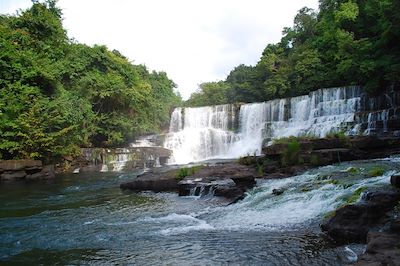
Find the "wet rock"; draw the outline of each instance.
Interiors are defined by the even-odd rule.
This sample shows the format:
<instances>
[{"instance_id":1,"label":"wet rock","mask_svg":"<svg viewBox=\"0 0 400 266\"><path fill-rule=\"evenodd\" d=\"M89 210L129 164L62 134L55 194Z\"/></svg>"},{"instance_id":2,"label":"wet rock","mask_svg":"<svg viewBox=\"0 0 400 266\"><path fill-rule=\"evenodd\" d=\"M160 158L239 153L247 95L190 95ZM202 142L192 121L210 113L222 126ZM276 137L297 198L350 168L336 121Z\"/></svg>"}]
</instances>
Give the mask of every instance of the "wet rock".
<instances>
[{"instance_id":1,"label":"wet rock","mask_svg":"<svg viewBox=\"0 0 400 266\"><path fill-rule=\"evenodd\" d=\"M154 169L151 173L146 173L129 182L120 185L120 189L128 189L138 191L150 190L155 192L177 190L180 196L190 196L188 195L198 196L211 195L224 197L234 202L244 197L244 194L247 189L251 188L256 184L255 177L257 175L256 170L248 166L239 165L235 163L226 163L222 164L201 166L192 175L188 176L181 180L178 177L179 170L176 169L163 172L158 172Z\"/></svg>"},{"instance_id":2,"label":"wet rock","mask_svg":"<svg viewBox=\"0 0 400 266\"><path fill-rule=\"evenodd\" d=\"M35 169L39 169L39 171L42 167L42 162L38 160L0 160L0 171L16 171L28 169L30 170Z\"/></svg>"},{"instance_id":3,"label":"wet rock","mask_svg":"<svg viewBox=\"0 0 400 266\"><path fill-rule=\"evenodd\" d=\"M124 183L120 184L120 188L124 190L141 191L152 191L156 192L169 191L174 191L178 189L178 184L179 180L177 177L177 170L172 170L162 173L152 172L144 174L129 182Z\"/></svg>"},{"instance_id":4,"label":"wet rock","mask_svg":"<svg viewBox=\"0 0 400 266\"><path fill-rule=\"evenodd\" d=\"M14 181L23 179L27 176L26 172L22 170L23 171L7 171L1 174L0 177L2 181Z\"/></svg>"},{"instance_id":5,"label":"wet rock","mask_svg":"<svg viewBox=\"0 0 400 266\"><path fill-rule=\"evenodd\" d=\"M400 174L394 174L396 175L392 175L390 181L391 185L397 188L400 188Z\"/></svg>"},{"instance_id":6,"label":"wet rock","mask_svg":"<svg viewBox=\"0 0 400 266\"><path fill-rule=\"evenodd\" d=\"M359 266L376 265L400 265L400 235L388 232L368 232L366 251L359 259L355 265Z\"/></svg>"},{"instance_id":7,"label":"wet rock","mask_svg":"<svg viewBox=\"0 0 400 266\"><path fill-rule=\"evenodd\" d=\"M400 199L400 190L379 190L366 193L362 201L356 204L345 206L336 210L335 215L322 223L321 226L322 230L327 232L327 234L339 243L361 243L366 242L367 234L370 229L378 224L381 219L384 218L386 212L394 208L394 207Z\"/></svg>"},{"instance_id":8,"label":"wet rock","mask_svg":"<svg viewBox=\"0 0 400 266\"><path fill-rule=\"evenodd\" d=\"M214 196L217 196L224 197L230 200L230 203L235 203L240 200L244 198L246 190L244 188L236 187L218 187L220 188L216 188L214 192Z\"/></svg>"},{"instance_id":9,"label":"wet rock","mask_svg":"<svg viewBox=\"0 0 400 266\"><path fill-rule=\"evenodd\" d=\"M272 194L276 195L280 195L284 193L285 190L282 188L278 189L274 189L272 190Z\"/></svg>"},{"instance_id":10,"label":"wet rock","mask_svg":"<svg viewBox=\"0 0 400 266\"><path fill-rule=\"evenodd\" d=\"M30 180L43 179L54 178L55 176L54 166L42 166L42 162L37 160L0 160L0 181L11 181Z\"/></svg>"}]
</instances>

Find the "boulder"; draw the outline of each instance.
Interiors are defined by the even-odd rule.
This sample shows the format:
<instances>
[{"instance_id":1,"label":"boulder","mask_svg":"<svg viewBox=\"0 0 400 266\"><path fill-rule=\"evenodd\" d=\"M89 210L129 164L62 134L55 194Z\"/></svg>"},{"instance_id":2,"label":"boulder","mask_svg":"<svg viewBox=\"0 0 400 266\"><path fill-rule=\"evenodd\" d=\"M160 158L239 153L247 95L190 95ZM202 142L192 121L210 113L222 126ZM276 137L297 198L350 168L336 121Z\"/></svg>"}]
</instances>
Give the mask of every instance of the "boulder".
<instances>
[{"instance_id":1,"label":"boulder","mask_svg":"<svg viewBox=\"0 0 400 266\"><path fill-rule=\"evenodd\" d=\"M390 181L391 185L397 188L400 188L400 173L397 174L393 175L392 174Z\"/></svg>"},{"instance_id":2,"label":"boulder","mask_svg":"<svg viewBox=\"0 0 400 266\"><path fill-rule=\"evenodd\" d=\"M38 160L0 160L0 171L16 171L28 169L30 170L35 169L39 169L39 171L42 167L42 162Z\"/></svg>"},{"instance_id":3,"label":"boulder","mask_svg":"<svg viewBox=\"0 0 400 266\"><path fill-rule=\"evenodd\" d=\"M256 184L255 177L258 175L253 167L249 166L241 165L234 163L227 163L223 164L219 164L211 166L203 166L193 175L187 177L179 183L179 195L183 196L188 195L192 192L197 196L196 191L196 187L203 187L202 191L207 192L207 186L209 191L212 191L214 196L224 197L230 200L231 203L236 202L244 197L245 192Z\"/></svg>"},{"instance_id":4,"label":"boulder","mask_svg":"<svg viewBox=\"0 0 400 266\"><path fill-rule=\"evenodd\" d=\"M367 238L367 244L366 251L359 259L355 265L357 266L378 265L400 265L400 249L398 248L400 244L400 235L389 232L369 232Z\"/></svg>"},{"instance_id":5,"label":"boulder","mask_svg":"<svg viewBox=\"0 0 400 266\"><path fill-rule=\"evenodd\" d=\"M280 189L273 189L272 192L273 195L279 195L283 194L285 190L282 188Z\"/></svg>"},{"instance_id":6,"label":"boulder","mask_svg":"<svg viewBox=\"0 0 400 266\"><path fill-rule=\"evenodd\" d=\"M366 193L362 201L356 204L348 205L345 206L336 210L335 215L322 223L321 226L322 230L327 232L327 234L339 243L365 243L367 239L367 234L370 229L378 224L378 223L385 215L385 213L394 208L394 207L400 199L400 190L378 190L376 191L371 191Z\"/></svg>"},{"instance_id":7,"label":"boulder","mask_svg":"<svg viewBox=\"0 0 400 266\"><path fill-rule=\"evenodd\" d=\"M156 192L169 191L173 191L178 189L178 184L179 180L177 176L177 170L170 170L172 171L160 172L152 172L146 173L129 182L124 183L120 184L120 188L124 190L143 191L152 191Z\"/></svg>"},{"instance_id":8,"label":"boulder","mask_svg":"<svg viewBox=\"0 0 400 266\"><path fill-rule=\"evenodd\" d=\"M26 172L22 170L17 170L19 171L7 171L3 172L0 176L1 181L14 181L23 179L27 176Z\"/></svg>"},{"instance_id":9,"label":"boulder","mask_svg":"<svg viewBox=\"0 0 400 266\"><path fill-rule=\"evenodd\" d=\"M33 180L50 179L55 178L55 169L54 165L45 165L40 172L37 172L26 176L26 180Z\"/></svg>"}]
</instances>

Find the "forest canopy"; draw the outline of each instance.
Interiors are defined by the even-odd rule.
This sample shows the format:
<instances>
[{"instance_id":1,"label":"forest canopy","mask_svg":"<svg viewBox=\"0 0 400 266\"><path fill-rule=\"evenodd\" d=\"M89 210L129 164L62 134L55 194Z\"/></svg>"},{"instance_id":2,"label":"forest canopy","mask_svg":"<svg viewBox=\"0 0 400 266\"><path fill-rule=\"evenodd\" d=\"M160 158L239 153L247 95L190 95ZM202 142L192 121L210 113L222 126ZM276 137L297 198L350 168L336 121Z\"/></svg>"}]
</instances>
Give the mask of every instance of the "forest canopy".
<instances>
[{"instance_id":1,"label":"forest canopy","mask_svg":"<svg viewBox=\"0 0 400 266\"><path fill-rule=\"evenodd\" d=\"M0 15L0 159L14 159L25 158L51 160L79 153L79 147L102 146L116 146L125 144L141 134L158 132L168 124L171 109L180 103L181 98L174 90L175 85L165 72L149 72L145 66L133 64L117 50L110 51L106 46L96 45L92 47L70 40L62 24L62 12L56 5L56 1L51 0L43 3L35 2L31 8L19 12L15 15Z\"/></svg>"},{"instance_id":2,"label":"forest canopy","mask_svg":"<svg viewBox=\"0 0 400 266\"><path fill-rule=\"evenodd\" d=\"M358 85L362 86L371 93L377 93L385 89L400 89L400 1L396 0L319 0L319 12L309 8L305 7L298 11L292 27L284 28L282 37L279 43L267 45L255 66L240 65L234 68L223 82L207 82L200 85L198 91L193 93L185 105L190 106L200 106L238 102L257 102L286 97L298 96L320 88L336 87L351 85Z\"/></svg>"}]
</instances>

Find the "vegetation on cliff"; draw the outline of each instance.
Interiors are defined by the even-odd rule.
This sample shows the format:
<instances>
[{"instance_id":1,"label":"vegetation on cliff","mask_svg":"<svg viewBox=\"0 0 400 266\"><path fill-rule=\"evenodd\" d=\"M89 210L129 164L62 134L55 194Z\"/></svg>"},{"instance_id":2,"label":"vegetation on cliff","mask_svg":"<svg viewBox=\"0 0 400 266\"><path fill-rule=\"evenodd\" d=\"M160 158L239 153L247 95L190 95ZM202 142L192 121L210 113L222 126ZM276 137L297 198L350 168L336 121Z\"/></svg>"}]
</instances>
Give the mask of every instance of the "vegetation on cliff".
<instances>
[{"instance_id":1,"label":"vegetation on cliff","mask_svg":"<svg viewBox=\"0 0 400 266\"><path fill-rule=\"evenodd\" d=\"M305 7L300 10L296 16L292 27L284 28L282 37L280 42L276 44L268 44L264 50L260 59L255 66L239 65L231 71L225 81L203 83L197 92L192 95L185 105L192 106L199 106L239 102L254 102L301 95L320 88L335 87L346 85L362 85L370 92L377 93L383 88L393 88L398 90L400 86L400 48L397 44L400 40L400 2L396 0L319 0L319 12Z\"/></svg>"},{"instance_id":2,"label":"vegetation on cliff","mask_svg":"<svg viewBox=\"0 0 400 266\"><path fill-rule=\"evenodd\" d=\"M62 25L62 12L57 7L54 0L49 0L43 3L34 3L31 8L11 16L7 15L0 15L0 159L28 158L37 159L45 159L74 154L80 146L112 146L124 144L139 134L158 131L168 123L171 108L180 102L180 96L174 92L174 84L164 72L149 72L144 65L134 65L117 50L111 51L104 46L96 45L92 47L68 39L67 34Z\"/></svg>"}]
</instances>

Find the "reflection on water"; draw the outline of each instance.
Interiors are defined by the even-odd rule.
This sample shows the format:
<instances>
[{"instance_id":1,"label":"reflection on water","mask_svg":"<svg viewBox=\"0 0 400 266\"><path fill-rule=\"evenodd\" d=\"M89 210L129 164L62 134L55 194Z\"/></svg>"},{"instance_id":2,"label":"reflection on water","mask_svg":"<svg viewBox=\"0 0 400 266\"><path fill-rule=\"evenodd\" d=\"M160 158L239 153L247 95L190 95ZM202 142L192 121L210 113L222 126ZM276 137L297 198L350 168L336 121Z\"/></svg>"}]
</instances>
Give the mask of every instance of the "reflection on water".
<instances>
[{"instance_id":1,"label":"reflection on water","mask_svg":"<svg viewBox=\"0 0 400 266\"><path fill-rule=\"evenodd\" d=\"M209 198L179 197L173 193L125 193L119 190L119 184L135 177L135 173L128 174L100 173L61 176L55 180L35 183L0 184L0 262L12 265L29 264L59 265L72 264L205 265L261 265L344 265L352 261L362 250L362 246L353 245L344 247L336 247L322 236L318 224L323 214L341 203L345 196L361 186L374 186L388 183L390 174L399 170L398 159L343 164L317 169L303 175L281 180L262 181L243 201L234 205L224 206L224 201ZM358 172L341 182L346 184L341 186L322 181L322 177L338 175L343 175L349 166L357 167ZM377 164L385 166L385 175L371 178L363 178L370 168ZM279 196L273 196L271 192L273 188L284 188L285 192Z\"/></svg>"}]
</instances>

